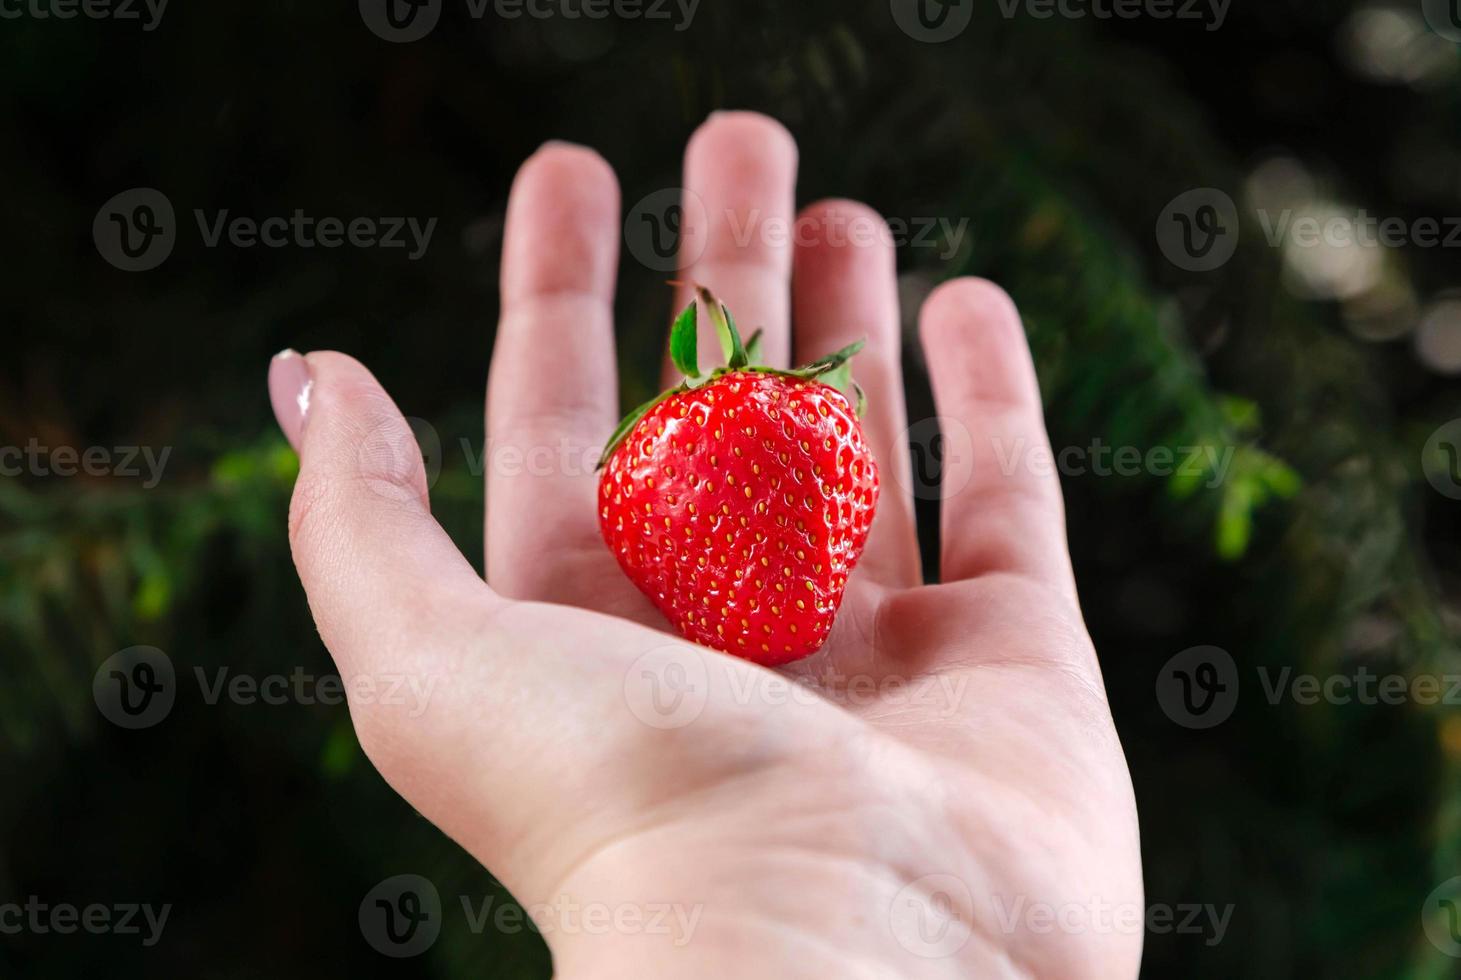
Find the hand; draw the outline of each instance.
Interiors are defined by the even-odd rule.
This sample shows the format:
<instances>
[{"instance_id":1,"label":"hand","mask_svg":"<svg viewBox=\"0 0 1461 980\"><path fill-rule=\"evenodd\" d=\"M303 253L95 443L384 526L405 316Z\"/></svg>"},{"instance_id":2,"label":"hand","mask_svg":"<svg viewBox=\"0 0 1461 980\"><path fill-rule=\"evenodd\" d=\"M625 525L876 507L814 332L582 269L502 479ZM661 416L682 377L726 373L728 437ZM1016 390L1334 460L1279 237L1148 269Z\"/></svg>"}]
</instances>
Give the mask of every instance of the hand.
<instances>
[{"instance_id":1,"label":"hand","mask_svg":"<svg viewBox=\"0 0 1461 980\"><path fill-rule=\"evenodd\" d=\"M883 472L878 517L829 641L819 653L778 673L680 640L622 574L598 534L592 461L619 417L611 314L621 216L612 169L589 149L549 144L525 163L511 192L502 271L502 309L487 398L491 450L573 447L553 472L488 465L485 584L431 517L421 457L397 408L362 365L336 352L275 360L269 379L276 412L302 463L288 522L294 558L322 637L352 690L365 678L433 678L427 710L358 697L350 706L362 747L392 787L493 872L526 906L566 899L620 910L676 906L682 925L622 927L604 936L547 924L556 971L563 977L1132 977L1139 968L1142 900L1137 823L1129 778L1075 594L1057 478L1000 457L1047 445L1037 384L1017 311L1001 290L979 279L947 282L925 302L919 323L939 412L974 434L967 451L946 453L940 585L922 585L910 496L893 247L879 236L839 234L837 228L886 228L865 206L832 200L805 209L798 238L745 232L748 220L792 222L797 151L789 134L764 116L716 114L691 139L684 182L704 202L707 223L681 279L709 285L748 329L763 327L769 363L805 362L865 335L869 345L853 364L870 402L864 425Z\"/></svg>"}]
</instances>

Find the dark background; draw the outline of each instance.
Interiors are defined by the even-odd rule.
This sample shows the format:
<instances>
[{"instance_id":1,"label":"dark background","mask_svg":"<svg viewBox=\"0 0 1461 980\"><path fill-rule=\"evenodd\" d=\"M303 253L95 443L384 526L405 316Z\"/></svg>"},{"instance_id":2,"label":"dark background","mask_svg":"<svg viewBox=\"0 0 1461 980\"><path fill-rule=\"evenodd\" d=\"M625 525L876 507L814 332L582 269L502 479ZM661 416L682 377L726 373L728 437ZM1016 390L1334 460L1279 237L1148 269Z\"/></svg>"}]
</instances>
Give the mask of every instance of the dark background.
<instances>
[{"instance_id":1,"label":"dark background","mask_svg":"<svg viewBox=\"0 0 1461 980\"><path fill-rule=\"evenodd\" d=\"M195 666L257 675L331 672L288 558L283 519L295 463L271 419L263 380L269 356L284 346L351 351L443 442L433 508L479 564L482 492L458 440L481 452L481 395L497 313L496 272L505 195L518 163L549 137L595 145L620 173L626 206L677 183L684 139L714 108L754 108L781 118L801 141L801 197L858 196L893 217L969 220L960 249L901 248L906 317L938 280L971 272L1000 281L1020 303L1037 357L1054 444L1232 447L1233 469L1217 487L1151 475L1065 478L1075 565L1140 804L1149 903L1234 906L1226 936L1148 933L1144 971L1151 977L1458 976L1421 927L1426 895L1461 870L1461 717L1456 706L1268 703L1254 677L1259 666L1318 674L1457 674L1458 503L1435 489L1460 485L1430 436L1460 412L1461 314L1446 300L1461 282L1456 248L1286 249L1266 242L1256 206L1444 220L1461 214L1458 47L1429 31L1416 3L1235 0L1224 21L1040 18L981 2L958 38L930 45L900 30L884 0L702 1L686 31L675 20L467 17L465 0L450 0L429 38L393 44L369 31L354 3L172 4L153 31L124 20L0 18L0 334L0 446L173 447L161 483L121 476L0 476L0 901L173 904L161 942L147 950L134 935L0 935L0 975L26 977L546 977L550 962L537 935L469 931L455 898L501 896L493 879L392 794L357 750L344 706L207 704L191 677ZM413 262L400 249L205 248L192 209L242 216L438 217L428 254ZM442 938L418 959L388 960L363 941L356 910L375 883L402 872L430 877L448 906ZM91 680L104 659L138 643L166 650L182 679L175 707L159 725L126 732L98 713ZM135 186L160 189L178 210L178 245L157 269L131 274L104 262L91 231L102 203ZM1228 193L1242 214L1237 254L1215 271L1184 272L1158 249L1157 218L1177 194L1206 186ZM1165 662L1199 644L1229 651L1245 685L1231 719L1203 731L1173 723L1154 691ZM649 394L669 309L664 277L625 252L618 312L626 404ZM917 346L909 333L910 419L933 415Z\"/></svg>"}]
</instances>

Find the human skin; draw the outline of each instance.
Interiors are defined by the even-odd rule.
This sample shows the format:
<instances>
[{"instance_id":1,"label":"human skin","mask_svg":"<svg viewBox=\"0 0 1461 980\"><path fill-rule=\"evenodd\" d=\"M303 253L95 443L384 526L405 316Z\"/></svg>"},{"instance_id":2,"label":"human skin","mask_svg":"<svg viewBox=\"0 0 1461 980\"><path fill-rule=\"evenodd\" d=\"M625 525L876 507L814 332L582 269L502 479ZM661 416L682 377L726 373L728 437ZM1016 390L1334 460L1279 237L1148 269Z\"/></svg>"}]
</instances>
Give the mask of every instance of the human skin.
<instances>
[{"instance_id":1,"label":"human skin","mask_svg":"<svg viewBox=\"0 0 1461 980\"><path fill-rule=\"evenodd\" d=\"M1036 379L1017 309L998 287L976 278L945 282L923 304L918 325L943 430L971 435L944 455L940 584L923 584L913 518L893 248L885 234L837 234L836 227L886 229L875 212L846 200L807 206L796 236L744 232L750 221L793 221L797 146L780 124L751 113L718 113L701 126L687 146L684 183L705 206L679 279L711 287L747 329L763 328L769 364L804 363L865 336L853 370L869 397L864 426L883 473L879 511L830 638L816 655L776 672L682 640L623 575L599 535L591 461L620 417L611 315L621 227L619 189L609 164L587 148L549 143L524 163L511 190L501 272L501 313L487 394L486 580L468 563L430 515L424 467L402 414L364 366L339 352L275 358L268 378L276 417L302 461L288 520L293 556L321 635L352 692L403 676L434 684L426 705L352 697L350 711L364 752L403 797L497 876L525 906L607 906L627 924L604 929L549 922L544 931L559 977L1135 977L1140 963L1143 901L1137 820L1129 777L1074 587L1058 481L1048 467L1008 463L1012 446L1029 456L1048 447ZM696 919L692 929L648 929L653 911L667 904ZM555 466L506 465L534 448L554 447Z\"/></svg>"}]
</instances>

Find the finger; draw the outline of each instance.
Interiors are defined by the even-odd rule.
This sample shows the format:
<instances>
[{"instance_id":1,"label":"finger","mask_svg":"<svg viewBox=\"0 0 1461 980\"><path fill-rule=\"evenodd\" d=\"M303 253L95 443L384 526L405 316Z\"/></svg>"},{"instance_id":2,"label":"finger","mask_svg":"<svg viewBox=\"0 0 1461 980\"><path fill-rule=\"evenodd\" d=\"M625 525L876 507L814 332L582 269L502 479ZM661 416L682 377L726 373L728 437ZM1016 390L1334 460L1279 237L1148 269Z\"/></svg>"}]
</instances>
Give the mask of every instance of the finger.
<instances>
[{"instance_id":1,"label":"finger","mask_svg":"<svg viewBox=\"0 0 1461 980\"><path fill-rule=\"evenodd\" d=\"M612 169L600 156L584 148L555 143L540 150L521 167L509 199L501 279L502 308L488 386L487 428L488 442L486 546L487 578L497 592L510 598L570 602L582 577L564 573L576 556L602 554L595 513L595 462L617 416L617 389L612 322L612 308L618 253L619 191Z\"/></svg>"},{"instance_id":2,"label":"finger","mask_svg":"<svg viewBox=\"0 0 1461 980\"><path fill-rule=\"evenodd\" d=\"M1008 295L985 280L965 278L943 284L924 302L919 327L938 409L943 442L942 577L946 582L996 572L1025 574L1074 595L1060 489L1053 465L1041 465L1050 456L1037 379L1019 314Z\"/></svg>"},{"instance_id":3,"label":"finger","mask_svg":"<svg viewBox=\"0 0 1461 980\"><path fill-rule=\"evenodd\" d=\"M683 237L682 269L675 310L681 310L693 299L693 283L709 287L730 310L746 340L757 329L763 330L764 361L774 366L788 367L790 342L791 225L794 214L797 150L794 139L781 124L763 115L746 112L714 113L691 137L683 165L687 215L704 216L705 233ZM701 317L698 343L702 368L709 369L721 353L709 317ZM667 387L681 376L666 356L664 374Z\"/></svg>"},{"instance_id":4,"label":"finger","mask_svg":"<svg viewBox=\"0 0 1461 980\"><path fill-rule=\"evenodd\" d=\"M863 338L867 345L853 361L853 375L867 395L867 412L861 421L882 475L879 502L860 568L875 580L895 586L914 586L920 579L918 547L911 500L908 455L905 445L906 417L901 369L900 321L894 251L888 226L874 210L856 202L830 199L807 207L798 218L794 270L795 361L805 364Z\"/></svg>"},{"instance_id":5,"label":"finger","mask_svg":"<svg viewBox=\"0 0 1461 980\"><path fill-rule=\"evenodd\" d=\"M429 514L422 460L410 430L391 400L360 364L338 353L314 353L305 358L303 376L291 365L271 370L271 389L283 389L281 427L297 437L302 463L290 510L290 538L294 559L322 639L339 669L359 743L378 770L420 812L513 881L531 880L528 858L513 843L544 822L544 814L562 808L549 794L526 792L528 757L534 770L564 771L572 760L542 737L541 718L557 717L567 729L576 723L572 704L590 687L616 692L612 681L591 683L587 676L607 669L584 644L569 659L559 647L526 650L531 638L552 634L548 622L522 626L528 606L498 599L468 564Z\"/></svg>"},{"instance_id":6,"label":"finger","mask_svg":"<svg viewBox=\"0 0 1461 980\"><path fill-rule=\"evenodd\" d=\"M413 433L392 401L364 367L345 355L321 351L271 368L271 389L281 425L300 449L301 465L290 508L290 536L294 559L323 640L345 670L369 672L409 660L420 647L420 636L435 620L431 608L497 602L430 513L424 465Z\"/></svg>"}]
</instances>

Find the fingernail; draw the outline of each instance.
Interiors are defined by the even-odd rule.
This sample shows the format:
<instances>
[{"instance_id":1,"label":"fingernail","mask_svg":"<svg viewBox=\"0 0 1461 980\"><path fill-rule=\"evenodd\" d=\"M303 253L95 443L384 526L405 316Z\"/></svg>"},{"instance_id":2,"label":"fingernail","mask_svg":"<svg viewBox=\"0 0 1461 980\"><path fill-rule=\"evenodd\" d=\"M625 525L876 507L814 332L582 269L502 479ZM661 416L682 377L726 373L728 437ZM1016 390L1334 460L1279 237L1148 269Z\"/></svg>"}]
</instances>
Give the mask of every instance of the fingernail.
<instances>
[{"instance_id":1,"label":"fingernail","mask_svg":"<svg viewBox=\"0 0 1461 980\"><path fill-rule=\"evenodd\" d=\"M540 153L553 148L572 149L576 150L586 148L581 144L558 139L551 139L546 141L540 146L536 152Z\"/></svg>"},{"instance_id":2,"label":"fingernail","mask_svg":"<svg viewBox=\"0 0 1461 980\"><path fill-rule=\"evenodd\" d=\"M268 385L271 403L278 424L293 448L298 452L303 430L309 410L313 380L307 360L294 349L286 349L275 355L270 364L268 375Z\"/></svg>"}]
</instances>

